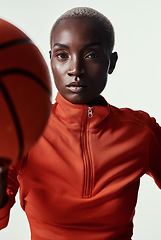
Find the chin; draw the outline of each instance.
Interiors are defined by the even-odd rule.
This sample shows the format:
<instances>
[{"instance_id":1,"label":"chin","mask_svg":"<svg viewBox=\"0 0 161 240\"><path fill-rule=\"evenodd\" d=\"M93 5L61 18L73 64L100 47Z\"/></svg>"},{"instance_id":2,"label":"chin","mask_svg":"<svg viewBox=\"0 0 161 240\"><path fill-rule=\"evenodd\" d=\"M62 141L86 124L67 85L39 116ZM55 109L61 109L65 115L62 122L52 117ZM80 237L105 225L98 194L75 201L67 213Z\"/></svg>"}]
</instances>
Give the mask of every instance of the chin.
<instances>
[{"instance_id":1,"label":"chin","mask_svg":"<svg viewBox=\"0 0 161 240\"><path fill-rule=\"evenodd\" d=\"M73 96L63 96L66 100L73 104L89 104L87 103L91 101L92 100L88 98L84 98L80 96L78 96L77 94Z\"/></svg>"}]
</instances>

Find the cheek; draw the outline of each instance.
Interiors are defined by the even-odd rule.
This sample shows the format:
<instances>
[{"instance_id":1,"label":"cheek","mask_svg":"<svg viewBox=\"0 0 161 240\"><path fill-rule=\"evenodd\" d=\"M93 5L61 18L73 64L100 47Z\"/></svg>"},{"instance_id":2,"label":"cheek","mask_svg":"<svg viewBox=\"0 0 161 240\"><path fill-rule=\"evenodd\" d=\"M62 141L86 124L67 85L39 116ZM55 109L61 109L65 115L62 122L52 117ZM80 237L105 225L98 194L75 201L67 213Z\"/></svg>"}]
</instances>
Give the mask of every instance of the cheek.
<instances>
[{"instance_id":1,"label":"cheek","mask_svg":"<svg viewBox=\"0 0 161 240\"><path fill-rule=\"evenodd\" d=\"M93 90L95 93L99 93L99 94L103 91L105 87L107 82L108 72L108 67L104 64L99 64L101 65L95 64L95 67L92 68L90 72L91 72L90 78L92 83L93 89Z\"/></svg>"},{"instance_id":2,"label":"cheek","mask_svg":"<svg viewBox=\"0 0 161 240\"><path fill-rule=\"evenodd\" d=\"M64 75L66 71L65 66L56 61L52 60L51 61L51 66L52 72L54 77L57 78L57 77L61 78L61 75L63 78L63 74Z\"/></svg>"},{"instance_id":3,"label":"cheek","mask_svg":"<svg viewBox=\"0 0 161 240\"><path fill-rule=\"evenodd\" d=\"M58 67L56 63L55 65L55 62L51 60L51 68L55 84L56 88L59 90L61 87L61 81L62 83L61 79L62 73L60 72L61 68Z\"/></svg>"},{"instance_id":4,"label":"cheek","mask_svg":"<svg viewBox=\"0 0 161 240\"><path fill-rule=\"evenodd\" d=\"M92 79L96 79L97 80L99 78L107 78L108 68L109 67L105 66L105 64L94 64L91 66L92 65L88 66L88 74Z\"/></svg>"}]
</instances>

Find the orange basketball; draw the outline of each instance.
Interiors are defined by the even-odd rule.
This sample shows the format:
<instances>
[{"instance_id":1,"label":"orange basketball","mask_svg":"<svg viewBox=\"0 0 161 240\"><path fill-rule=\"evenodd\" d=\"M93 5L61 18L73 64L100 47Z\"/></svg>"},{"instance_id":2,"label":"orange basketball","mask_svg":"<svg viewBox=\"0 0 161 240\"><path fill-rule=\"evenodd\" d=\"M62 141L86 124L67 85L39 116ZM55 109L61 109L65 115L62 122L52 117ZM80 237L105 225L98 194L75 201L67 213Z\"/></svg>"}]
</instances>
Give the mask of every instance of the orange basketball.
<instances>
[{"instance_id":1,"label":"orange basketball","mask_svg":"<svg viewBox=\"0 0 161 240\"><path fill-rule=\"evenodd\" d=\"M28 36L12 24L0 18L0 159L6 159L15 163L20 158L27 153L40 137L45 127L50 113L51 105L51 83L48 68L40 52Z\"/></svg>"}]
</instances>

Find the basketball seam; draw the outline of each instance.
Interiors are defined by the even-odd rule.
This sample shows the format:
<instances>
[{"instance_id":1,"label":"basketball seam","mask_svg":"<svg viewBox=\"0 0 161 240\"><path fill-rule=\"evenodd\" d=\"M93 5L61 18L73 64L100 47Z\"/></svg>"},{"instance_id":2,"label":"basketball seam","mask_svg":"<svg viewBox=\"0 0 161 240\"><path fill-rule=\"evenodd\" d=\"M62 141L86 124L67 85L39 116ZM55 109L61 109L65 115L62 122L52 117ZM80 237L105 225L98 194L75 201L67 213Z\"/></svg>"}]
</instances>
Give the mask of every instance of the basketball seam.
<instances>
[{"instance_id":1,"label":"basketball seam","mask_svg":"<svg viewBox=\"0 0 161 240\"><path fill-rule=\"evenodd\" d=\"M10 111L13 118L14 123L18 136L19 146L19 150L18 159L21 158L24 150L24 143L23 139L21 126L17 116L16 111L9 94L6 88L2 82L0 80L0 87L2 90L3 95L6 101Z\"/></svg>"},{"instance_id":2,"label":"basketball seam","mask_svg":"<svg viewBox=\"0 0 161 240\"><path fill-rule=\"evenodd\" d=\"M3 43L4 44L0 44L0 50L4 49L4 48L8 47L21 43L32 42L32 40L28 38L23 39L25 38L21 39L19 39L7 42Z\"/></svg>"},{"instance_id":3,"label":"basketball seam","mask_svg":"<svg viewBox=\"0 0 161 240\"><path fill-rule=\"evenodd\" d=\"M52 94L50 90L50 89L47 88L45 84L43 84L39 78L33 74L27 71L22 69L17 69L19 68L15 69L15 68L13 69L5 70L0 72L0 77L3 77L7 75L14 74L21 74L33 79L36 83L37 83L46 91L49 96L50 97L51 97L51 93Z\"/></svg>"}]
</instances>

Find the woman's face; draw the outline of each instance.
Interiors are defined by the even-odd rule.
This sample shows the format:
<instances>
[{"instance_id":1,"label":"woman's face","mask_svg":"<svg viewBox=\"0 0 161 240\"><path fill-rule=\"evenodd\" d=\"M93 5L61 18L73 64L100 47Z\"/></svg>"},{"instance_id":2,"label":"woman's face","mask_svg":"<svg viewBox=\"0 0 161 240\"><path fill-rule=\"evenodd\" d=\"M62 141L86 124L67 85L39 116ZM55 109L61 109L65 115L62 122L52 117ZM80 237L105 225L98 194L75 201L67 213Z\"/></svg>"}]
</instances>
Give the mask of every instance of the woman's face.
<instances>
[{"instance_id":1,"label":"woman's face","mask_svg":"<svg viewBox=\"0 0 161 240\"><path fill-rule=\"evenodd\" d=\"M63 97L67 100L72 103L78 104L80 103L87 104L98 97L105 87L107 80L108 72L110 65L110 60L111 56L108 50L108 45L105 40L103 32L98 25L86 19L70 19L62 20L58 25L54 31L52 38L51 61L51 66L54 78L55 84L58 90Z\"/></svg>"}]
</instances>

